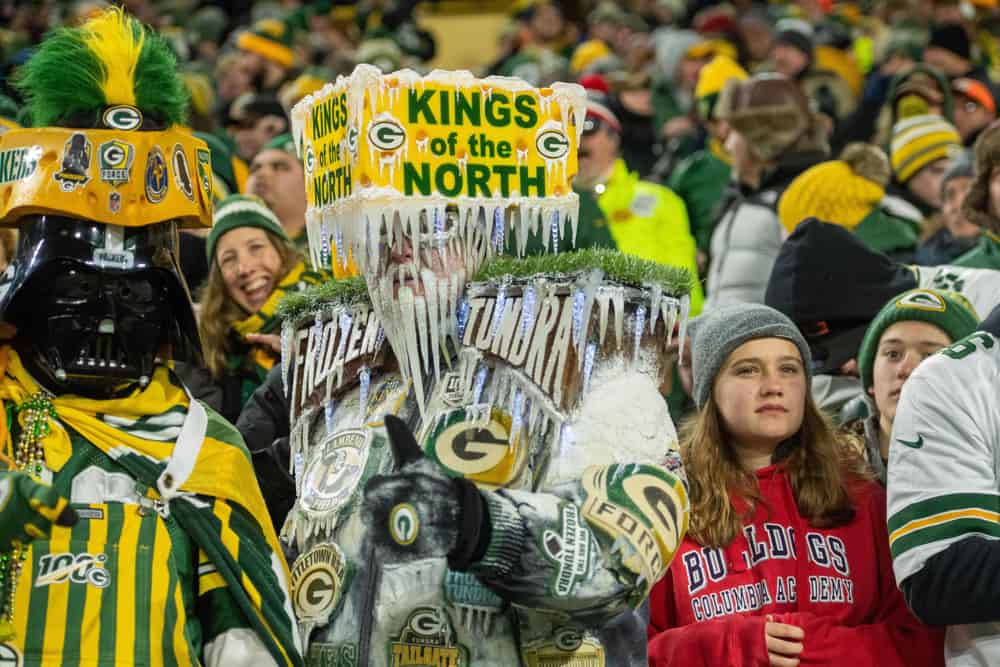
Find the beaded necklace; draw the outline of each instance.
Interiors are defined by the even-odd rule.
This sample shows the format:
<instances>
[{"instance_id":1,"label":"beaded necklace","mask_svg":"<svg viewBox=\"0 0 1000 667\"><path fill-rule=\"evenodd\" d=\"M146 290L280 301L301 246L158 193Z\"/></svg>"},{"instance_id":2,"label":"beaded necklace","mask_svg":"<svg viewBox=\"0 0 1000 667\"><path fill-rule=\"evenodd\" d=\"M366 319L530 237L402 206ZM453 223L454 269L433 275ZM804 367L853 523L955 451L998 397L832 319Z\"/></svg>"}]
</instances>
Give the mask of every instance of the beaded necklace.
<instances>
[{"instance_id":1,"label":"beaded necklace","mask_svg":"<svg viewBox=\"0 0 1000 667\"><path fill-rule=\"evenodd\" d=\"M14 454L15 469L37 479L41 474L44 461L44 448L42 442L51 430L50 420L57 417L52 401L52 396L45 392L38 392L16 408L18 415L23 415L23 425ZM0 642L14 639L13 606L18 580L28 553L28 548L23 544L15 543L10 553L0 554Z\"/></svg>"}]
</instances>

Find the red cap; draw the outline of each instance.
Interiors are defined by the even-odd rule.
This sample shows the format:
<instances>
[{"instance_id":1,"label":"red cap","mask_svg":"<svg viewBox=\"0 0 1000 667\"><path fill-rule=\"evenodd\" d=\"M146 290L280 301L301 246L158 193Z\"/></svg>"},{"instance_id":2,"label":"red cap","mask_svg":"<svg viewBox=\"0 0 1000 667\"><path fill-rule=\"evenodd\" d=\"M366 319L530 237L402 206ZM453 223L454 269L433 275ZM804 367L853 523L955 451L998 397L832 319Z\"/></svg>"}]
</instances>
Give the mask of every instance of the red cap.
<instances>
[{"instance_id":1,"label":"red cap","mask_svg":"<svg viewBox=\"0 0 1000 667\"><path fill-rule=\"evenodd\" d=\"M588 100L586 114L587 118L596 119L616 132L620 134L622 130L620 122L615 115L609 108L602 104L592 100Z\"/></svg>"},{"instance_id":2,"label":"red cap","mask_svg":"<svg viewBox=\"0 0 1000 667\"><path fill-rule=\"evenodd\" d=\"M604 94L609 94L610 90L610 87L605 77L599 74L589 74L579 79L579 84L587 90L591 90L600 92Z\"/></svg>"}]
</instances>

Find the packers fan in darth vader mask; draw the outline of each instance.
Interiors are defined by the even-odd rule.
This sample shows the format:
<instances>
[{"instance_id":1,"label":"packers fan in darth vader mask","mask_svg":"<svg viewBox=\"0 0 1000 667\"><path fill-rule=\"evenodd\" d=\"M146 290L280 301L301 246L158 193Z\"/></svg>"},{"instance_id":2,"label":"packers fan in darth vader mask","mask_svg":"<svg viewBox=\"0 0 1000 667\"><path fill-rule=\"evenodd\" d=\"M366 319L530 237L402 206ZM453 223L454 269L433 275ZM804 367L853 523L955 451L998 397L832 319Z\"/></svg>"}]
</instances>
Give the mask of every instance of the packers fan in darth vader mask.
<instances>
[{"instance_id":1,"label":"packers fan in darth vader mask","mask_svg":"<svg viewBox=\"0 0 1000 667\"><path fill-rule=\"evenodd\" d=\"M0 520L0 663L35 665L64 664L301 665L301 651L288 596L288 572L243 443L234 428L191 396L173 370L173 360L198 360L200 346L189 292L178 265L178 228L212 225L210 150L183 125L188 101L172 54L160 37L118 9L109 9L78 27L59 29L49 34L23 69L18 84L30 110L34 126L0 134L0 224L20 231L16 253L0 284L0 316L16 330L0 354Z\"/></svg>"},{"instance_id":2,"label":"packers fan in darth vader mask","mask_svg":"<svg viewBox=\"0 0 1000 667\"><path fill-rule=\"evenodd\" d=\"M150 383L157 358L187 360L197 356L199 345L190 297L178 264L178 227L211 226L209 149L186 130L177 129L187 103L172 71L137 71L134 87L127 71L110 69L102 86L91 73L114 48L110 35L92 35L89 41L74 40L68 32L50 42L32 61L22 81L37 127L5 134L1 159L7 166L3 186L2 222L20 229L20 240L0 298L0 313L19 330L13 344L23 364L45 388L101 399L127 392L134 382L143 388ZM74 59L74 50L92 48L90 62Z\"/></svg>"}]
</instances>

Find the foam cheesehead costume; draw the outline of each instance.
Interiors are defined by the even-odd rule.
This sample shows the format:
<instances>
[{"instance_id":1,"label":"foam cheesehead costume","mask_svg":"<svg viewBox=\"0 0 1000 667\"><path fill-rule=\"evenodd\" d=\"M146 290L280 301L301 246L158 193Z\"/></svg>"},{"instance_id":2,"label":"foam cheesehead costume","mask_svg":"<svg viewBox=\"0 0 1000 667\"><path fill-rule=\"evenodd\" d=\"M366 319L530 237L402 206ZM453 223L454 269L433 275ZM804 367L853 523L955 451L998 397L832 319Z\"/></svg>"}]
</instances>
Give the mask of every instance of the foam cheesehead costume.
<instances>
[{"instance_id":1,"label":"foam cheesehead costume","mask_svg":"<svg viewBox=\"0 0 1000 667\"><path fill-rule=\"evenodd\" d=\"M197 359L200 347L189 293L178 264L178 227L211 226L211 160L206 145L180 126L186 113L186 99L173 56L162 40L119 11L107 11L80 27L60 29L50 35L24 68L19 84L26 97L34 127L9 131L0 136L0 223L20 230L17 250L0 287L0 315L19 329L13 345L32 373L51 390L103 397L132 382L148 384L156 359L168 355L176 359Z\"/></svg>"},{"instance_id":2,"label":"foam cheesehead costume","mask_svg":"<svg viewBox=\"0 0 1000 667\"><path fill-rule=\"evenodd\" d=\"M507 258L505 252L523 253L532 237L553 250L565 234L575 235L578 201L571 188L587 101L580 86L560 83L541 90L515 79L436 71L423 78L406 70L387 75L365 65L301 101L292 111L293 132L303 159L308 201L307 226L312 254L341 267L351 256L362 271L367 300L332 286L328 298L286 318L284 334L292 412L291 459L299 495L282 534L302 552L301 560L335 543L340 600L318 614L300 609L300 624L331 657L348 642L358 642L357 664L415 666L430 649L450 664L598 664L616 667L645 665L645 624L634 611L666 570L687 527L688 505L683 482L663 465L677 439L661 389L670 371L671 344L684 334L691 278L686 272L603 249ZM435 632L420 636L432 616Z\"/></svg>"},{"instance_id":3,"label":"foam cheesehead costume","mask_svg":"<svg viewBox=\"0 0 1000 667\"><path fill-rule=\"evenodd\" d=\"M441 355L464 285L484 259L505 249L512 229L522 250L531 234L542 234L547 247L572 229L575 237L577 198L570 184L576 169L576 149L587 103L581 86L561 83L539 90L520 80L502 77L476 78L467 72L434 71L423 78L409 69L383 75L375 66L359 65L349 77L342 77L300 102L292 111L293 131L304 162L308 203L307 228L314 256L344 265L350 253L365 275L374 306L406 377L414 379L417 402L425 408L423 377L440 369Z\"/></svg>"}]
</instances>

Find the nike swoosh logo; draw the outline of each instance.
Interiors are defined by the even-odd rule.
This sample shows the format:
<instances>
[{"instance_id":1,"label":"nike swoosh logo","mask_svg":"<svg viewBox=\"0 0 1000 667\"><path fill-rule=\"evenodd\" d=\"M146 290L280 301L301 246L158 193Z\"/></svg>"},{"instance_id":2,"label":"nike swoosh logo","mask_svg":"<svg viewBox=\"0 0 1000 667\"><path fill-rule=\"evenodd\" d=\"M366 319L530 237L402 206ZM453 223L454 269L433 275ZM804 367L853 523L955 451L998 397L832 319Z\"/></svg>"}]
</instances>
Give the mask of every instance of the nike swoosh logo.
<instances>
[{"instance_id":1,"label":"nike swoosh logo","mask_svg":"<svg viewBox=\"0 0 1000 667\"><path fill-rule=\"evenodd\" d=\"M922 435L918 435L918 439L914 441L910 441L899 438L896 440L901 444L914 449L918 449L922 448L923 444L923 439Z\"/></svg>"}]
</instances>

